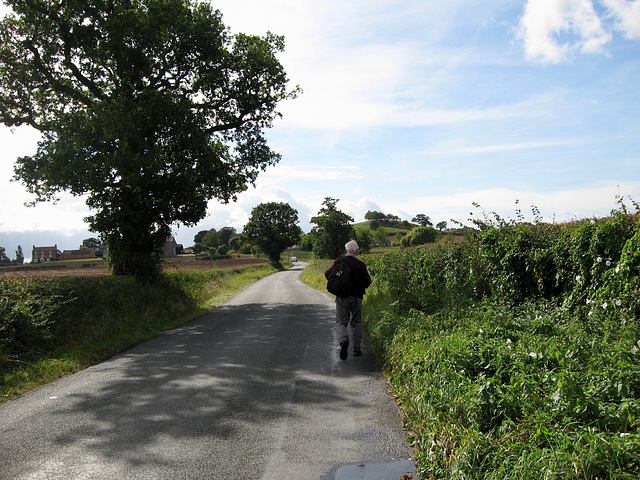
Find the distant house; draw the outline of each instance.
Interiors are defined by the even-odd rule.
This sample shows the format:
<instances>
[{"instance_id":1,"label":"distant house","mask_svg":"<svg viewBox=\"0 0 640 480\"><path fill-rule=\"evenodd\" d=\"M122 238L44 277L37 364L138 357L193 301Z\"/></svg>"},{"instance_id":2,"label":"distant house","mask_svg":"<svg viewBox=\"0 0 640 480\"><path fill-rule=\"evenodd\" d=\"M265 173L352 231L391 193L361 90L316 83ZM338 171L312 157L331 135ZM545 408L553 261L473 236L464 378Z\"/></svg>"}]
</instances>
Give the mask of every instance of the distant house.
<instances>
[{"instance_id":1,"label":"distant house","mask_svg":"<svg viewBox=\"0 0 640 480\"><path fill-rule=\"evenodd\" d=\"M164 251L164 257L166 258L171 257L175 257L179 254L183 253L183 244L177 244L174 237L172 236L165 242Z\"/></svg>"},{"instance_id":2,"label":"distant house","mask_svg":"<svg viewBox=\"0 0 640 480\"><path fill-rule=\"evenodd\" d=\"M91 259L95 258L95 251L92 249L82 249L78 250L64 250L60 256L58 260L66 260L87 259Z\"/></svg>"},{"instance_id":3,"label":"distant house","mask_svg":"<svg viewBox=\"0 0 640 480\"><path fill-rule=\"evenodd\" d=\"M37 263L49 261L57 261L62 254L57 248L57 244L53 246L39 247L33 246L32 255L32 263Z\"/></svg>"}]
</instances>

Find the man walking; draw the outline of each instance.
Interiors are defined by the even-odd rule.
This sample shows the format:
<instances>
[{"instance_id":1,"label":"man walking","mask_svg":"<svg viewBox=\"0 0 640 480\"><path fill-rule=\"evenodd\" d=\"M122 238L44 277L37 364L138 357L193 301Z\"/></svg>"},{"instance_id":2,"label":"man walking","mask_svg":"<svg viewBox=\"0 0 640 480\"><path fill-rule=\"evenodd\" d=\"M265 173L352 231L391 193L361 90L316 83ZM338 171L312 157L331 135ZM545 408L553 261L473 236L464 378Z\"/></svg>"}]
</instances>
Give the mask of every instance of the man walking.
<instances>
[{"instance_id":1,"label":"man walking","mask_svg":"<svg viewBox=\"0 0 640 480\"><path fill-rule=\"evenodd\" d=\"M343 261L349 267L348 284L345 296L336 296L336 326L340 347L340 358L345 361L348 357L349 339L347 327L350 323L353 345L353 356L361 356L362 322L362 303L366 288L371 285L371 278L364 263L356 258L359 248L356 241L352 240L345 245L346 256L335 260L332 266L325 272L325 276L328 280L334 267Z\"/></svg>"}]
</instances>

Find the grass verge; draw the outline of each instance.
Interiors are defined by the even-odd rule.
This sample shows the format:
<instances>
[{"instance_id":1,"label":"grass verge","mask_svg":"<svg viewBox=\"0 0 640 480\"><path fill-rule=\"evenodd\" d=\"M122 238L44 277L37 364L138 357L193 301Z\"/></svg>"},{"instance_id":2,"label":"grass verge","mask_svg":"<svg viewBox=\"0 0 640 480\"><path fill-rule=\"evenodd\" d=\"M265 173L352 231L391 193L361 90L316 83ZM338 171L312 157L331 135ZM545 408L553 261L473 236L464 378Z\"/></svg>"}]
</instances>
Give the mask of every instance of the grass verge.
<instances>
[{"instance_id":1,"label":"grass verge","mask_svg":"<svg viewBox=\"0 0 640 480\"><path fill-rule=\"evenodd\" d=\"M0 402L4 402L63 376L77 372L158 334L187 322L220 305L230 297L255 281L277 271L269 265L257 265L233 269L189 270L166 273L158 283L150 284L126 277L64 278L35 277L28 279L5 279L0 281L0 397Z\"/></svg>"},{"instance_id":2,"label":"grass verge","mask_svg":"<svg viewBox=\"0 0 640 480\"><path fill-rule=\"evenodd\" d=\"M301 277L301 280L310 286L318 290L328 293L326 290L326 280L324 273L332 264L332 260L326 260L309 259L305 260L312 264L303 270Z\"/></svg>"}]
</instances>

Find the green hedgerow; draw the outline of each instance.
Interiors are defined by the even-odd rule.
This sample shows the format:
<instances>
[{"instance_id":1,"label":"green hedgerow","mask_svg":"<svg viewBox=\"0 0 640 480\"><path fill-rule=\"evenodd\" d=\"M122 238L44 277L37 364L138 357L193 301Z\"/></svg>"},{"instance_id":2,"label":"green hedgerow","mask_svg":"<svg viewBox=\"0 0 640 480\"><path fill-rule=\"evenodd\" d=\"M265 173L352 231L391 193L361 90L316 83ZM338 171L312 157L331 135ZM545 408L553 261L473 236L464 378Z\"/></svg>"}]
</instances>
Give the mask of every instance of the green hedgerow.
<instances>
[{"instance_id":1,"label":"green hedgerow","mask_svg":"<svg viewBox=\"0 0 640 480\"><path fill-rule=\"evenodd\" d=\"M405 424L416 451L420 478L455 479L541 478L558 479L628 479L640 477L640 224L638 215L621 208L606 218L559 224L530 223L500 219L479 221L464 244L447 244L405 249L368 260L374 275L374 283L364 300L365 329L387 372L393 391L406 412Z\"/></svg>"}]
</instances>

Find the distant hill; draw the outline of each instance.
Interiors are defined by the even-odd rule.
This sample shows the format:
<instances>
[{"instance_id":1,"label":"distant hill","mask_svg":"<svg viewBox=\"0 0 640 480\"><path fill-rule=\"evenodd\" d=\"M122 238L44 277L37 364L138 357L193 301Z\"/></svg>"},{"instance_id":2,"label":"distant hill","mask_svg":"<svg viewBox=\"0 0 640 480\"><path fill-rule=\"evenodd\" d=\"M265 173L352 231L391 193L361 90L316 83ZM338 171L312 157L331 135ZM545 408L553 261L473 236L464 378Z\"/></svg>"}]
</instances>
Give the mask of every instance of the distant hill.
<instances>
[{"instance_id":1,"label":"distant hill","mask_svg":"<svg viewBox=\"0 0 640 480\"><path fill-rule=\"evenodd\" d=\"M404 235L419 225L411 223L407 221L398 221L380 220L376 222L381 226L385 228L390 235L392 234L394 235L399 232ZM356 230L373 230L371 227L371 221L365 221L353 225Z\"/></svg>"},{"instance_id":2,"label":"distant hill","mask_svg":"<svg viewBox=\"0 0 640 480\"><path fill-rule=\"evenodd\" d=\"M407 221L393 221L383 220L377 222L380 226L385 228L390 245L392 244L395 236L399 233L404 237L414 228L421 226ZM464 236L466 232L466 228L450 228L441 232L438 238L437 242L448 242L459 243L464 241ZM373 234L374 231L371 227L371 221L362 222L353 224L353 227L357 230L369 230Z\"/></svg>"}]
</instances>

